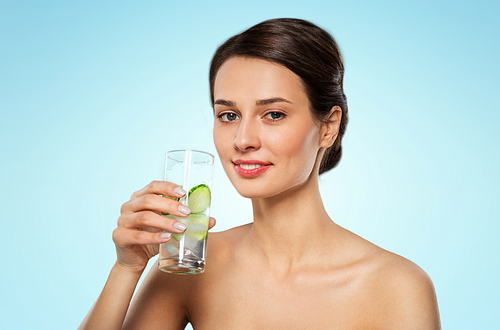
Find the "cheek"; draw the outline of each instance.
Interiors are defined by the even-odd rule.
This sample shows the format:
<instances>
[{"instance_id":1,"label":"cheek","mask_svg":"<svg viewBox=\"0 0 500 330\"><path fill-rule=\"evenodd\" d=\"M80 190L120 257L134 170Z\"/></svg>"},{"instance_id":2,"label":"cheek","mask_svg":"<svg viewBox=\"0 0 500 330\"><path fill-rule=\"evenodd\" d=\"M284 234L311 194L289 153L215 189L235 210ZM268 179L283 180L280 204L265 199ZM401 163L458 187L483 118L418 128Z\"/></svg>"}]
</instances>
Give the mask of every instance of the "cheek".
<instances>
[{"instance_id":1,"label":"cheek","mask_svg":"<svg viewBox=\"0 0 500 330\"><path fill-rule=\"evenodd\" d=\"M282 159L293 159L294 161L304 165L310 160L313 162L316 154L318 149L317 137L317 133L315 129L308 126L306 127L297 127L292 130L288 129L283 132L275 132L269 135L268 144L276 156L284 157Z\"/></svg>"}]
</instances>

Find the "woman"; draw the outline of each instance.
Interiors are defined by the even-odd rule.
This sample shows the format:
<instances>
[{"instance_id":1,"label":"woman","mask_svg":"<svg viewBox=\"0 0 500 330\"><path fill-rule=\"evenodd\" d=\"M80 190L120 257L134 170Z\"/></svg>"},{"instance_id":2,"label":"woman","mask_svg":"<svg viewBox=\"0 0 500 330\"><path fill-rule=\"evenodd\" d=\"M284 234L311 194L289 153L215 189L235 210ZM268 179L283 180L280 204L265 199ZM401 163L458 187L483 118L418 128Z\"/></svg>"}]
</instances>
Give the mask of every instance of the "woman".
<instances>
[{"instance_id":1,"label":"woman","mask_svg":"<svg viewBox=\"0 0 500 330\"><path fill-rule=\"evenodd\" d=\"M181 197L186 193L173 183L155 181L133 194L131 200L123 204L117 228L112 235L117 251L117 261L100 296L82 324L81 329L183 329L189 321L197 329L436 329L440 326L436 297L432 283L424 271L411 262L376 246L335 224L325 211L318 188L318 175L336 166L342 156L341 141L347 122L347 105L342 86L343 64L337 45L329 34L309 22L293 19L277 19L261 23L230 39L217 50L210 68L210 86L215 118L213 131L215 145L225 171L239 193L252 200L254 219L252 223L223 232L209 234L206 272L200 275L184 276L165 274L153 266L129 307L136 285L150 258L158 253L158 244L168 241L172 235L160 231L179 233L186 229L182 223L160 216L161 211L184 217L191 211L174 200L162 198L158 195Z\"/></svg>"}]
</instances>

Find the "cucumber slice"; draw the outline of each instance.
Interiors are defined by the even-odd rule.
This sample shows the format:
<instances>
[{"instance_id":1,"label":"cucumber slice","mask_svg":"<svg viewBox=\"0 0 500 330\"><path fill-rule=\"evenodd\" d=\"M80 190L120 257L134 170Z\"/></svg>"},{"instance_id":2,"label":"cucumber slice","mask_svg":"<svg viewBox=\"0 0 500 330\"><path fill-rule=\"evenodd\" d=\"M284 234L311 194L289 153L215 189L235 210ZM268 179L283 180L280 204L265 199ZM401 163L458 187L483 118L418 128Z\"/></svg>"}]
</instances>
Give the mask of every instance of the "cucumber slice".
<instances>
[{"instance_id":1,"label":"cucumber slice","mask_svg":"<svg viewBox=\"0 0 500 330\"><path fill-rule=\"evenodd\" d=\"M185 235L192 237L196 239L196 241L200 241L207 237L207 231L208 227L202 224L190 224L192 225L188 225L187 232Z\"/></svg>"},{"instance_id":2,"label":"cucumber slice","mask_svg":"<svg viewBox=\"0 0 500 330\"><path fill-rule=\"evenodd\" d=\"M179 201L180 198L173 197L164 195L162 195L162 197L171 199L177 201ZM165 216L169 215L169 213L161 212L162 217L163 216ZM179 186L182 188L182 185Z\"/></svg>"},{"instance_id":3,"label":"cucumber slice","mask_svg":"<svg viewBox=\"0 0 500 330\"><path fill-rule=\"evenodd\" d=\"M206 238L209 224L209 217L203 214L191 214L187 220L187 228L184 234L196 240L196 241L200 241Z\"/></svg>"},{"instance_id":4,"label":"cucumber slice","mask_svg":"<svg viewBox=\"0 0 500 330\"><path fill-rule=\"evenodd\" d=\"M189 230L189 226L192 225L196 224L199 225L203 225L207 228L204 229L207 230L208 229L209 221L209 217L202 213L194 214L193 213L191 214L184 219L186 219L185 223L188 225L188 229L186 230Z\"/></svg>"},{"instance_id":5,"label":"cucumber slice","mask_svg":"<svg viewBox=\"0 0 500 330\"><path fill-rule=\"evenodd\" d=\"M176 234L172 233L172 237L178 242L182 236L185 235L195 238L196 241L200 241L208 236L207 235L209 221L209 217L203 214L195 214L191 213L189 216L184 218L180 217L176 217L175 219L187 224L187 228L185 232L180 234Z\"/></svg>"},{"instance_id":6,"label":"cucumber slice","mask_svg":"<svg viewBox=\"0 0 500 330\"><path fill-rule=\"evenodd\" d=\"M211 194L210 190L208 186L204 184L199 184L191 189L188 194L188 206L191 210L192 213L198 213L202 212L206 210L210 204L211 198Z\"/></svg>"},{"instance_id":7,"label":"cucumber slice","mask_svg":"<svg viewBox=\"0 0 500 330\"><path fill-rule=\"evenodd\" d=\"M171 196L162 195L162 197L172 199L176 201L179 201L180 198L171 197Z\"/></svg>"},{"instance_id":8,"label":"cucumber slice","mask_svg":"<svg viewBox=\"0 0 500 330\"><path fill-rule=\"evenodd\" d=\"M177 234L172 233L172 238L174 238L178 243L180 239L184 234L185 233Z\"/></svg>"}]
</instances>

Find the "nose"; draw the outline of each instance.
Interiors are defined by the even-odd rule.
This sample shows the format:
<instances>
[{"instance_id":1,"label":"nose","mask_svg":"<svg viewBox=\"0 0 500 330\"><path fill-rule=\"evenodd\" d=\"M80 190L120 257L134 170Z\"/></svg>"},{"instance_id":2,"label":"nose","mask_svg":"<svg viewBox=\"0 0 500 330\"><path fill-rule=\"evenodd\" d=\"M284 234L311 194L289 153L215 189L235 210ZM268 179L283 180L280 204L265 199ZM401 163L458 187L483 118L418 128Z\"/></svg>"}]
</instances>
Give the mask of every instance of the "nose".
<instances>
[{"instance_id":1,"label":"nose","mask_svg":"<svg viewBox=\"0 0 500 330\"><path fill-rule=\"evenodd\" d=\"M235 149L243 152L253 150L257 150L260 148L261 144L259 130L257 123L256 123L249 118L241 121L236 134L234 141L234 145Z\"/></svg>"}]
</instances>

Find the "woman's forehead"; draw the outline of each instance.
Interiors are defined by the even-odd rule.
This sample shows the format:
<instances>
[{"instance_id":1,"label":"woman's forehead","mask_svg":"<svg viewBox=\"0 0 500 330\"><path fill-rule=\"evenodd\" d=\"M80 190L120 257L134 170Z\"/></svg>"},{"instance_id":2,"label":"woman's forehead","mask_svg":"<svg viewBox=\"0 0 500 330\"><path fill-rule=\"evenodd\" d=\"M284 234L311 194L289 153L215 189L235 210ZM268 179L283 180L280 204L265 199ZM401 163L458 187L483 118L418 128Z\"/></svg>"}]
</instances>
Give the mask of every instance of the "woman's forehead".
<instances>
[{"instance_id":1,"label":"woman's forehead","mask_svg":"<svg viewBox=\"0 0 500 330\"><path fill-rule=\"evenodd\" d=\"M237 102L236 99L247 100L262 100L279 97L288 100L293 103L301 103L308 100L300 77L284 66L258 58L234 57L223 63L218 72L215 80L214 89L214 99L230 99Z\"/></svg>"}]
</instances>

